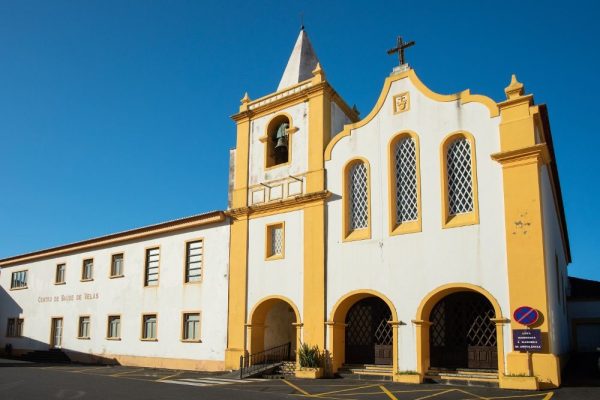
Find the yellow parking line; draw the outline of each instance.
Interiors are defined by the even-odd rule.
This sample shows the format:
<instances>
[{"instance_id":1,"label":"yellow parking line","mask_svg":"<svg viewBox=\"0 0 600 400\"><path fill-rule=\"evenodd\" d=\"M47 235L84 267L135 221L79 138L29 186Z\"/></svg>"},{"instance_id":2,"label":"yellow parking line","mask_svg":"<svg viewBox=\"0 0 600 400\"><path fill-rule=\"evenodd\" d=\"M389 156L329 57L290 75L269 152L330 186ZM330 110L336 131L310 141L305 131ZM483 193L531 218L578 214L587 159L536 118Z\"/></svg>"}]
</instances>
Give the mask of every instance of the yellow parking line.
<instances>
[{"instance_id":1,"label":"yellow parking line","mask_svg":"<svg viewBox=\"0 0 600 400\"><path fill-rule=\"evenodd\" d=\"M162 378L157 379L157 381L160 381L168 379L181 375L184 372L182 371L181 371L174 374L162 377Z\"/></svg>"},{"instance_id":2,"label":"yellow parking line","mask_svg":"<svg viewBox=\"0 0 600 400\"><path fill-rule=\"evenodd\" d=\"M136 370L123 372L109 375L109 376L113 377L117 377L132 373L137 372L144 370L145 369L141 368Z\"/></svg>"},{"instance_id":3,"label":"yellow parking line","mask_svg":"<svg viewBox=\"0 0 600 400\"><path fill-rule=\"evenodd\" d=\"M282 381L288 385L301 393L305 395L313 397L312 396L312 395L294 384L284 379Z\"/></svg>"},{"instance_id":4,"label":"yellow parking line","mask_svg":"<svg viewBox=\"0 0 600 400\"><path fill-rule=\"evenodd\" d=\"M473 396L479 399L484 400L488 400L488 398L487 397L483 397L473 393L471 393L467 391L459 389L455 389L456 391L461 392L468 395Z\"/></svg>"},{"instance_id":5,"label":"yellow parking line","mask_svg":"<svg viewBox=\"0 0 600 400\"><path fill-rule=\"evenodd\" d=\"M449 393L455 391L455 389L449 389L451 390L447 390L443 391L430 395L422 397L415 399L416 400L421 400L431 398L437 396L441 394L444 394Z\"/></svg>"},{"instance_id":6,"label":"yellow parking line","mask_svg":"<svg viewBox=\"0 0 600 400\"><path fill-rule=\"evenodd\" d=\"M380 386L377 384L370 384L372 385L367 385L354 387L346 389L334 391L326 392L315 394L315 396L319 396L331 394L338 394L344 392L361 389L375 387Z\"/></svg>"},{"instance_id":7,"label":"yellow parking line","mask_svg":"<svg viewBox=\"0 0 600 400\"><path fill-rule=\"evenodd\" d=\"M396 396L395 396L387 389L382 385L379 386L379 387L390 399L394 400L398 400Z\"/></svg>"}]
</instances>

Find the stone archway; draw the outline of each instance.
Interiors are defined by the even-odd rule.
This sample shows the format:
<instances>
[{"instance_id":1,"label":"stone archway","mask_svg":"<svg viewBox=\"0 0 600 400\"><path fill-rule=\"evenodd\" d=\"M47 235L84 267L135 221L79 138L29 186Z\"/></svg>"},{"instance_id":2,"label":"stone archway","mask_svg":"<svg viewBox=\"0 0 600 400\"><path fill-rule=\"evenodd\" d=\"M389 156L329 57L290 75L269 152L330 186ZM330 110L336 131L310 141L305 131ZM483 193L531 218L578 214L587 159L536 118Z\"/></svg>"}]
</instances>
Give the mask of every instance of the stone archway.
<instances>
[{"instance_id":1,"label":"stone archway","mask_svg":"<svg viewBox=\"0 0 600 400\"><path fill-rule=\"evenodd\" d=\"M251 311L249 321L247 327L249 343L248 350L250 354L254 354L264 350L289 343L291 343L291 355L295 354L299 342L300 315L297 308L292 301L282 296L274 296L260 300Z\"/></svg>"},{"instance_id":2,"label":"stone archway","mask_svg":"<svg viewBox=\"0 0 600 400\"><path fill-rule=\"evenodd\" d=\"M414 323L417 329L417 371L424 375L431 367L452 368L472 368L497 369L500 374L504 374L504 353L502 325L507 322L502 316L502 312L497 300L481 287L464 283L457 283L442 286L429 293L421 302ZM469 357L482 360L482 365L478 367L476 362L469 362ZM488 357L487 364L483 361Z\"/></svg>"},{"instance_id":3,"label":"stone archway","mask_svg":"<svg viewBox=\"0 0 600 400\"><path fill-rule=\"evenodd\" d=\"M393 370L397 369L398 318L395 308L389 298L379 292L364 289L351 292L339 299L333 308L328 322L329 330L329 350L331 354L333 372L337 371L344 363L352 362L375 363L376 349L380 363L385 364L389 363L393 366ZM386 331L387 327L382 326L382 321L389 318L385 323L391 327L391 349L387 348L389 341L380 341L375 337L377 329ZM365 338L348 341L348 333L357 329L365 334ZM348 323L355 323L354 327L348 327ZM384 342L383 347L374 348ZM382 354L386 360L380 360ZM370 316L376 317L370 321ZM347 352L354 352L354 354L347 354ZM384 331L384 339L387 334Z\"/></svg>"}]
</instances>

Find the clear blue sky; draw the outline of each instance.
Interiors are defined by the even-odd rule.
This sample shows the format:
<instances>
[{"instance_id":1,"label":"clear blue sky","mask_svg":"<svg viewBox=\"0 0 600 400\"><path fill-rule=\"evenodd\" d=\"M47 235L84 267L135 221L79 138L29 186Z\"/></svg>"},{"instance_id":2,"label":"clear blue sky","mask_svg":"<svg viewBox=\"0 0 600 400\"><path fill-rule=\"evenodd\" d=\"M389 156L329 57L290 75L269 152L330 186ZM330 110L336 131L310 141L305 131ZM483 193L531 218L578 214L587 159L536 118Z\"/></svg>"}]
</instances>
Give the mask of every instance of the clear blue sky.
<instances>
[{"instance_id":1,"label":"clear blue sky","mask_svg":"<svg viewBox=\"0 0 600 400\"><path fill-rule=\"evenodd\" d=\"M515 72L538 103L548 104L560 173L573 256L570 274L600 280L599 214L594 205L599 202L598 155L600 144L597 107L600 24L598 2L502 2L306 1L57 1L0 1L0 258L211 210L226 208L227 192L228 150L234 146L235 125L228 117L236 112L245 90L253 99L275 90L299 30L301 11L310 37L330 82L350 104L356 103L364 116L371 109L396 59L385 55L399 33L418 44L407 51L410 64L433 91L450 94L467 88L501 101L511 74Z\"/></svg>"}]
</instances>

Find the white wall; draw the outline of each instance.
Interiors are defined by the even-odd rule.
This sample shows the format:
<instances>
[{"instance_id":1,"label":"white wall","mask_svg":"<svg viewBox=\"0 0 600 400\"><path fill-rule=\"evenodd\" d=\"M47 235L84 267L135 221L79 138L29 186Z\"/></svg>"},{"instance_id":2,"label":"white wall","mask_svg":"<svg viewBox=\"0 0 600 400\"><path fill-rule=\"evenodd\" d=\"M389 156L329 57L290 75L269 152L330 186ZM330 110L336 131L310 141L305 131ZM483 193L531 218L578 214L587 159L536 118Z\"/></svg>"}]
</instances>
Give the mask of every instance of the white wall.
<instances>
[{"instance_id":1,"label":"white wall","mask_svg":"<svg viewBox=\"0 0 600 400\"><path fill-rule=\"evenodd\" d=\"M507 270L501 166L490 158L490 154L500 151L498 126L499 118L490 118L488 109L480 103L436 102L420 93L407 78L394 82L378 115L364 126L352 131L351 135L343 138L334 146L331 160L326 163L328 188L333 194L327 206L328 231L327 236L327 312L329 316L336 301L350 291L367 288L376 290L390 298L396 308L400 320L407 324L399 327L399 369L404 370L416 370L416 351L415 328L410 321L416 318L417 307L426 295L440 286L455 282L463 282L481 286L491 293L501 305L504 316L509 316ZM465 130L475 136L478 183L480 224L442 230L442 199L440 169L440 146L447 135L458 130ZM419 135L422 208L422 232L390 237L388 223L388 144L393 136L404 130L412 130ZM366 158L370 164L371 188L371 239L342 243L342 173L344 165L351 159L358 156ZM410 93L410 111L394 115L392 111L392 96L406 91ZM509 329L505 328L505 350L511 350Z\"/></svg>"},{"instance_id":2,"label":"white wall","mask_svg":"<svg viewBox=\"0 0 600 400\"><path fill-rule=\"evenodd\" d=\"M2 297L0 304L0 346L10 342L15 349L48 349L52 317L64 317L63 349L98 355L125 355L223 361L226 344L228 283L229 225L225 222L203 227L86 251L5 268L0 276L0 290ZM185 241L204 237L204 280L197 284L184 284ZM201 343L186 343L180 342L183 311L201 311ZM145 248L160 246L160 271L158 287L144 288ZM158 342L140 341L142 313L158 313ZM23 338L5 338L7 317L24 317ZM121 341L107 340L107 315L121 314ZM124 252L124 278L109 279L111 254ZM28 269L28 289L10 290L11 272ZM78 339L78 319L80 315L91 315L91 332L89 340ZM94 258L94 280L89 282L81 282L82 260ZM66 263L66 285L55 285L55 270L58 263ZM73 295L86 295L98 298L67 301L45 301L41 299Z\"/></svg>"}]
</instances>

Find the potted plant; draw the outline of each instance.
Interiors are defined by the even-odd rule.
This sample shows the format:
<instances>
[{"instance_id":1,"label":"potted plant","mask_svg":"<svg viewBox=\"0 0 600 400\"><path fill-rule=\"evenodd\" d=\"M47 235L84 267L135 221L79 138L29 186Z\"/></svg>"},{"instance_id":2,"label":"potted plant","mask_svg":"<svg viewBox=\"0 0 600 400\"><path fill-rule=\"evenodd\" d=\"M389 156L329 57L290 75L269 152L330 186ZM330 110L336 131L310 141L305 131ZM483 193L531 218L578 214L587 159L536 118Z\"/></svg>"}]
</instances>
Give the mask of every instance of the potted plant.
<instances>
[{"instance_id":1,"label":"potted plant","mask_svg":"<svg viewBox=\"0 0 600 400\"><path fill-rule=\"evenodd\" d=\"M303 342L298 350L298 353L300 368L296 370L295 375L298 378L317 379L323 377L324 372L323 363L323 355L317 345L311 347L311 346Z\"/></svg>"},{"instance_id":2,"label":"potted plant","mask_svg":"<svg viewBox=\"0 0 600 400\"><path fill-rule=\"evenodd\" d=\"M418 372L410 370L405 370L403 371L398 371L393 377L393 381L396 382L402 383L419 384L423 381L422 377Z\"/></svg>"}]
</instances>

